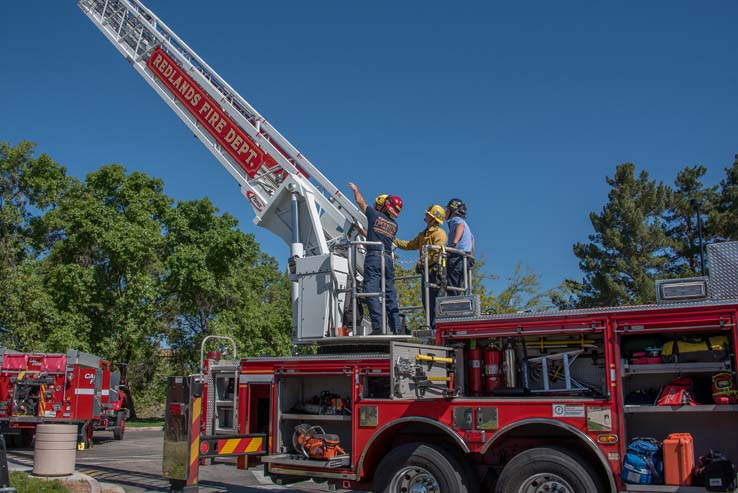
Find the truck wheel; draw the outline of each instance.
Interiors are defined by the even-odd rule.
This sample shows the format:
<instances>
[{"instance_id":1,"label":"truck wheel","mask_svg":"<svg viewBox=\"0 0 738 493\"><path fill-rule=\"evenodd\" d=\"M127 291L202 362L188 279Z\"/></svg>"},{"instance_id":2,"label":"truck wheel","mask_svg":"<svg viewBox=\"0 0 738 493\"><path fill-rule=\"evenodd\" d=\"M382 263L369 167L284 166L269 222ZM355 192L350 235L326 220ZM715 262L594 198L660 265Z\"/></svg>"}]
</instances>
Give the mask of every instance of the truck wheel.
<instances>
[{"instance_id":1,"label":"truck wheel","mask_svg":"<svg viewBox=\"0 0 738 493\"><path fill-rule=\"evenodd\" d=\"M469 484L470 478L462 473L465 469L460 466L458 461L448 453L434 446L420 443L411 443L394 449L380 462L375 475L373 491L377 493L403 493L412 492L435 493L466 493L470 491Z\"/></svg>"},{"instance_id":2,"label":"truck wheel","mask_svg":"<svg viewBox=\"0 0 738 493\"><path fill-rule=\"evenodd\" d=\"M596 493L604 491L597 476L586 463L584 459L561 449L553 447L542 447L527 450L513 457L504 468L495 486L495 493L541 493L554 491L560 493Z\"/></svg>"},{"instance_id":3,"label":"truck wheel","mask_svg":"<svg viewBox=\"0 0 738 493\"><path fill-rule=\"evenodd\" d=\"M116 424L113 433L114 440L122 440L124 436L125 430L125 417L123 413L118 413L116 416Z\"/></svg>"}]
</instances>

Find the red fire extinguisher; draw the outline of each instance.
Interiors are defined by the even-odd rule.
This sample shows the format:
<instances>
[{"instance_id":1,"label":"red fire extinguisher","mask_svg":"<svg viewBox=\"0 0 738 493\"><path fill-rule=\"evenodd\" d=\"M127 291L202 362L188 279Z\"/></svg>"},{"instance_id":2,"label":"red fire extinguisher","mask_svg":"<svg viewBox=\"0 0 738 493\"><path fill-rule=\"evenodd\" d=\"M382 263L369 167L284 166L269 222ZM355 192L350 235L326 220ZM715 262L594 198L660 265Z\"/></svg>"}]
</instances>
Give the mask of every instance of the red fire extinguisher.
<instances>
[{"instance_id":1,"label":"red fire extinguisher","mask_svg":"<svg viewBox=\"0 0 738 493\"><path fill-rule=\"evenodd\" d=\"M500 384L500 377L502 353L497 347L490 345L483 353L485 372L485 390L487 395L491 395L495 388L497 388Z\"/></svg>"},{"instance_id":2,"label":"red fire extinguisher","mask_svg":"<svg viewBox=\"0 0 738 493\"><path fill-rule=\"evenodd\" d=\"M475 396L480 396L482 392L482 371L481 350L476 345L476 340L471 340L470 347L467 352L468 370L468 382L470 395Z\"/></svg>"}]
</instances>

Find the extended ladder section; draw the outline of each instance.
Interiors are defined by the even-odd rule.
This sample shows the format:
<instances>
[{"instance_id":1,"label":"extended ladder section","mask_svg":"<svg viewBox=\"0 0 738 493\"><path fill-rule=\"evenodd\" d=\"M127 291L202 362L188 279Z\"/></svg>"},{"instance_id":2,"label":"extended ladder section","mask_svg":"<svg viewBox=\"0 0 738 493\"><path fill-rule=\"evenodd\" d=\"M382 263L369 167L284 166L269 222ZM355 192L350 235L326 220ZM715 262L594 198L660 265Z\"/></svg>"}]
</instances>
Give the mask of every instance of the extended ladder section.
<instances>
[{"instance_id":1,"label":"extended ladder section","mask_svg":"<svg viewBox=\"0 0 738 493\"><path fill-rule=\"evenodd\" d=\"M294 338L296 342L319 342L340 327L349 292L347 270L348 242L361 239L357 226L366 227L366 219L362 212L305 157L167 26L138 0L79 0L78 6L236 180L253 209L255 223L273 232L290 245L290 269L293 286ZM316 320L305 319L301 306L325 315ZM314 287L321 284L325 278L335 289L314 291ZM364 255L355 262L362 269Z\"/></svg>"}]
</instances>

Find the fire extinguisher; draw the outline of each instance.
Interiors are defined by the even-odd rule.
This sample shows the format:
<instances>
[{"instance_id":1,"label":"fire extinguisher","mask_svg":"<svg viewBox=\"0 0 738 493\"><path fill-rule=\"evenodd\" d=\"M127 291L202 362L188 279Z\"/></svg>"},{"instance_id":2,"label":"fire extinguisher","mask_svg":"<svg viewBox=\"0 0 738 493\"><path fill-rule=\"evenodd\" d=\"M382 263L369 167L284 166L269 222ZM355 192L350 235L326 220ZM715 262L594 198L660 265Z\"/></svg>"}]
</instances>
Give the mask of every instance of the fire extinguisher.
<instances>
[{"instance_id":1,"label":"fire extinguisher","mask_svg":"<svg viewBox=\"0 0 738 493\"><path fill-rule=\"evenodd\" d=\"M476 344L476 340L471 340L469 350L467 351L468 371L468 380L470 395L475 396L480 396L482 393L482 372L481 349L478 348Z\"/></svg>"},{"instance_id":2,"label":"fire extinguisher","mask_svg":"<svg viewBox=\"0 0 738 493\"><path fill-rule=\"evenodd\" d=\"M491 395L495 388L497 388L500 384L500 375L502 354L501 350L491 344L483 353L485 372L485 390L487 395Z\"/></svg>"}]
</instances>

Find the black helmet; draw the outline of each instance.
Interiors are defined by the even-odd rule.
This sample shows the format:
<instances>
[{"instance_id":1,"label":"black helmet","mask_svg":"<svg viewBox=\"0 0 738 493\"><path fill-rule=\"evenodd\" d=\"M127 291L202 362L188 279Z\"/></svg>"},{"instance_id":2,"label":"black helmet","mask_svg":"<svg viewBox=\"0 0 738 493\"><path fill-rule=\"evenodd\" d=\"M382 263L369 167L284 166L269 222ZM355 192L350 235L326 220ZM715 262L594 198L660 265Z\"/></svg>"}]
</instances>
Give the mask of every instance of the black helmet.
<instances>
[{"instance_id":1,"label":"black helmet","mask_svg":"<svg viewBox=\"0 0 738 493\"><path fill-rule=\"evenodd\" d=\"M453 198L448 202L447 207L452 214L457 214L462 217L466 217L467 209L465 203L461 199Z\"/></svg>"}]
</instances>

